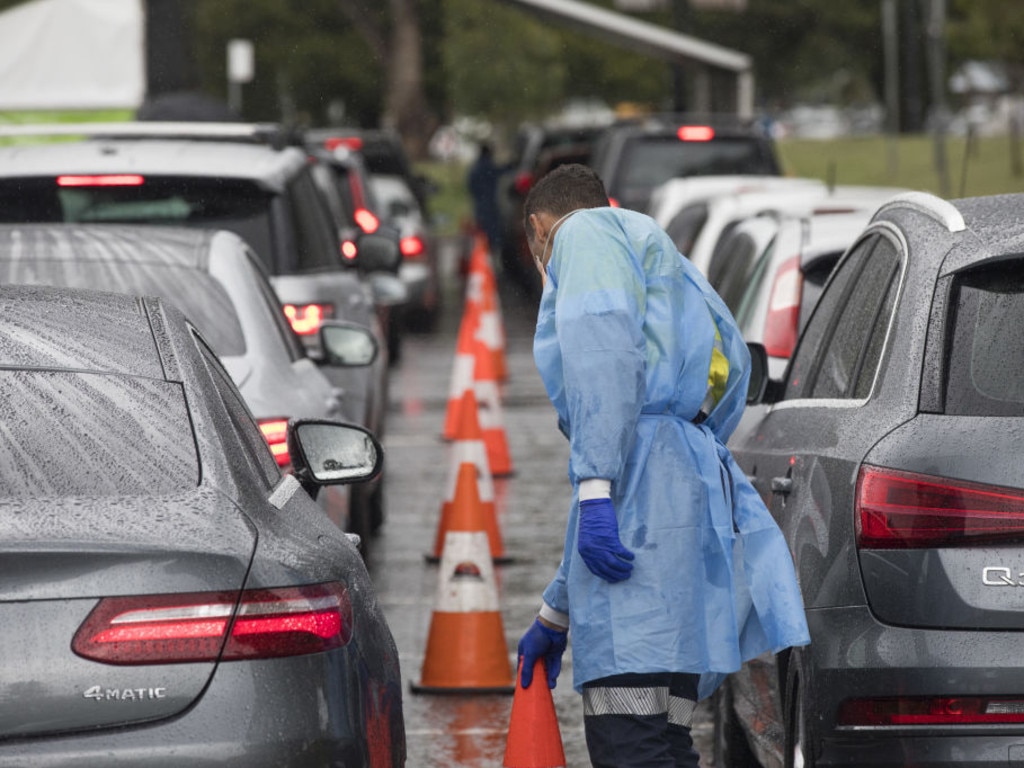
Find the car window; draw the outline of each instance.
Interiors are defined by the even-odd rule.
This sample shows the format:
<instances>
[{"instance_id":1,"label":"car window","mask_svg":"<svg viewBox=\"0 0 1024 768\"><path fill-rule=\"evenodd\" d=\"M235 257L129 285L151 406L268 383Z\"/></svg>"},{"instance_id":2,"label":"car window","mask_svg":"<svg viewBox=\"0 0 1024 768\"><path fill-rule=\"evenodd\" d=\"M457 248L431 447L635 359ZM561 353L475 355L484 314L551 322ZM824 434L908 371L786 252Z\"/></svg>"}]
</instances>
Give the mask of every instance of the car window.
<instances>
[{"instance_id":1,"label":"car window","mask_svg":"<svg viewBox=\"0 0 1024 768\"><path fill-rule=\"evenodd\" d=\"M145 496L178 492L196 487L199 481L199 462L184 393L180 384L146 377L75 372L7 369L0 371L0 397L7 412L18 416L4 420L0 452L0 498L61 497Z\"/></svg>"},{"instance_id":2,"label":"car window","mask_svg":"<svg viewBox=\"0 0 1024 768\"><path fill-rule=\"evenodd\" d=\"M708 207L706 203L700 203L683 208L669 223L666 230L680 252L688 258L695 242L707 220L708 214Z\"/></svg>"},{"instance_id":3,"label":"car window","mask_svg":"<svg viewBox=\"0 0 1024 768\"><path fill-rule=\"evenodd\" d=\"M672 178L700 175L773 174L777 171L767 159L758 141L744 138L716 138L712 141L680 141L675 135L637 138L628 143L621 159L620 172L616 186L623 190L653 188Z\"/></svg>"},{"instance_id":4,"label":"car window","mask_svg":"<svg viewBox=\"0 0 1024 768\"><path fill-rule=\"evenodd\" d=\"M266 489L271 488L281 477L280 470L248 407L241 398L236 387L215 354L199 335L194 333L193 339L206 364L215 388L229 416L236 438L253 473L266 481Z\"/></svg>"},{"instance_id":5,"label":"car window","mask_svg":"<svg viewBox=\"0 0 1024 768\"><path fill-rule=\"evenodd\" d=\"M821 355L820 360L812 374L811 398L834 398L853 397L859 389L864 397L868 394L880 354L896 292L895 278L900 262L894 245L885 238L880 237L851 288L840 312L831 320L834 330ZM855 387L862 376L865 383Z\"/></svg>"},{"instance_id":6,"label":"car window","mask_svg":"<svg viewBox=\"0 0 1024 768\"><path fill-rule=\"evenodd\" d=\"M302 343L298 338L282 311L281 304L258 258L249 248L245 248L245 255L253 267L258 276L256 280L258 287L278 330L291 361L295 361L306 356Z\"/></svg>"},{"instance_id":7,"label":"car window","mask_svg":"<svg viewBox=\"0 0 1024 768\"><path fill-rule=\"evenodd\" d=\"M294 226L297 268L300 272L340 267L340 256L338 238L328 212L309 173L302 173L290 183L288 191L289 209Z\"/></svg>"},{"instance_id":8,"label":"car window","mask_svg":"<svg viewBox=\"0 0 1024 768\"><path fill-rule=\"evenodd\" d=\"M878 235L866 239L853 249L831 278L812 315L792 357L787 379L785 399L793 399L809 396L810 386L813 382L814 362L823 346L829 339L834 326L835 314L862 268L865 260L878 242Z\"/></svg>"},{"instance_id":9,"label":"car window","mask_svg":"<svg viewBox=\"0 0 1024 768\"><path fill-rule=\"evenodd\" d=\"M949 414L981 416L1024 416L1024 345L1020 342L1024 326L1024 274L1019 258L996 266L973 271L958 277L954 284L951 341L945 372L945 412Z\"/></svg>"},{"instance_id":10,"label":"car window","mask_svg":"<svg viewBox=\"0 0 1024 768\"><path fill-rule=\"evenodd\" d=\"M709 281L729 308L735 312L739 305L753 265L758 256L758 243L749 233L733 231L716 245L709 268Z\"/></svg>"}]
</instances>

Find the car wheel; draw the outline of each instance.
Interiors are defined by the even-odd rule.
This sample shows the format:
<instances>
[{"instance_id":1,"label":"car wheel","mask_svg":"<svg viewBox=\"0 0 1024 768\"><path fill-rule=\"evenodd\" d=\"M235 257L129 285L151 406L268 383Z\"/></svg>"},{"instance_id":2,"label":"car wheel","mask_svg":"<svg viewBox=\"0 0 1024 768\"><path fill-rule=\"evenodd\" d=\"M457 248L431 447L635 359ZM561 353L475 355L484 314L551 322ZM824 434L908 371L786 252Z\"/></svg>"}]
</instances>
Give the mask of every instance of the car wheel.
<instances>
[{"instance_id":1,"label":"car wheel","mask_svg":"<svg viewBox=\"0 0 1024 768\"><path fill-rule=\"evenodd\" d=\"M812 735L808 724L807 699L801 679L796 674L791 674L788 686L787 705L787 714L785 726L784 768L813 768L816 764L812 747Z\"/></svg>"},{"instance_id":2,"label":"car wheel","mask_svg":"<svg viewBox=\"0 0 1024 768\"><path fill-rule=\"evenodd\" d=\"M712 697L713 727L713 764L720 768L760 768L750 748L743 730L735 714L731 689L727 680L719 688Z\"/></svg>"}]
</instances>

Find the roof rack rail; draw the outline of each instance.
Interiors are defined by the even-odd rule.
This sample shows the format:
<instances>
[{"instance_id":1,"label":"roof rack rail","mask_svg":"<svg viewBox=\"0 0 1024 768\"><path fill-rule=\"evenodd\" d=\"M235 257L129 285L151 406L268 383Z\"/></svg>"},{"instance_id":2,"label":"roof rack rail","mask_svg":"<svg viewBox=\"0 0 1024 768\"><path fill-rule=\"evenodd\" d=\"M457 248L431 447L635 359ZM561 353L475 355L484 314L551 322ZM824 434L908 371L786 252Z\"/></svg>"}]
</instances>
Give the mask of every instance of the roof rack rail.
<instances>
[{"instance_id":1,"label":"roof rack rail","mask_svg":"<svg viewBox=\"0 0 1024 768\"><path fill-rule=\"evenodd\" d=\"M181 122L140 121L107 123L101 122L0 125L0 138L43 137L85 137L91 139L138 139L161 138L188 140L202 140L248 142L266 144L281 148L293 142L290 132L277 123Z\"/></svg>"},{"instance_id":2,"label":"roof rack rail","mask_svg":"<svg viewBox=\"0 0 1024 768\"><path fill-rule=\"evenodd\" d=\"M949 233L954 233L966 230L966 224L960 211L956 207L946 200L926 192L911 191L897 195L886 202L877 210L872 220L877 219L883 212L893 208L906 208L922 214L943 225Z\"/></svg>"}]
</instances>

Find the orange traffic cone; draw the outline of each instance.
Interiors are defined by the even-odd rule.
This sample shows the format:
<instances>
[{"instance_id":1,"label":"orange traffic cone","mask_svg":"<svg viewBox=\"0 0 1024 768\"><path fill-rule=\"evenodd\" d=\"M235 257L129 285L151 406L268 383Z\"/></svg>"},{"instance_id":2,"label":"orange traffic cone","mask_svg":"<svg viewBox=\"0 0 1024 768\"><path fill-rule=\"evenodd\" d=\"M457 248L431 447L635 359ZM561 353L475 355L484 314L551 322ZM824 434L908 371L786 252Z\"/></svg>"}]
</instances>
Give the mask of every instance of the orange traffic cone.
<instances>
[{"instance_id":1,"label":"orange traffic cone","mask_svg":"<svg viewBox=\"0 0 1024 768\"><path fill-rule=\"evenodd\" d=\"M445 440L455 439L459 423L459 411L462 397L466 391L474 387L474 368L476 357L476 331L478 324L479 306L471 302L466 302L458 333L457 341L445 421L442 435Z\"/></svg>"},{"instance_id":2,"label":"orange traffic cone","mask_svg":"<svg viewBox=\"0 0 1024 768\"><path fill-rule=\"evenodd\" d=\"M473 371L474 392L477 399L479 419L491 471L493 477L507 477L514 474L503 418L499 390L499 384L492 357L484 344L477 339L475 343L475 351Z\"/></svg>"},{"instance_id":3,"label":"orange traffic cone","mask_svg":"<svg viewBox=\"0 0 1024 768\"><path fill-rule=\"evenodd\" d=\"M533 681L528 689L521 686L521 663L520 659L503 764L504 768L565 768L566 761L551 692L547 685L545 668L542 658L535 663Z\"/></svg>"},{"instance_id":4,"label":"orange traffic cone","mask_svg":"<svg viewBox=\"0 0 1024 768\"><path fill-rule=\"evenodd\" d=\"M487 534L492 557L495 562L508 562L497 521L494 485L490 470L484 441L477 415L477 407L474 394L472 390L465 392L460 408L460 425L457 438L452 451L452 460L448 478L448 491L442 506L433 552L426 556L428 561L436 563L442 556L445 537L448 531L483 531Z\"/></svg>"},{"instance_id":5,"label":"orange traffic cone","mask_svg":"<svg viewBox=\"0 0 1024 768\"><path fill-rule=\"evenodd\" d=\"M491 352L497 380L508 381L508 370L505 354L506 338L502 320L500 303L494 271L491 264L489 252L486 246L475 250L471 258L470 274L471 278L467 295L470 300L480 302L480 311L478 336Z\"/></svg>"},{"instance_id":6,"label":"orange traffic cone","mask_svg":"<svg viewBox=\"0 0 1024 768\"><path fill-rule=\"evenodd\" d=\"M512 693L514 687L487 539L485 532L449 531L446 535L434 610L431 621L420 684L411 683L413 693Z\"/></svg>"}]
</instances>

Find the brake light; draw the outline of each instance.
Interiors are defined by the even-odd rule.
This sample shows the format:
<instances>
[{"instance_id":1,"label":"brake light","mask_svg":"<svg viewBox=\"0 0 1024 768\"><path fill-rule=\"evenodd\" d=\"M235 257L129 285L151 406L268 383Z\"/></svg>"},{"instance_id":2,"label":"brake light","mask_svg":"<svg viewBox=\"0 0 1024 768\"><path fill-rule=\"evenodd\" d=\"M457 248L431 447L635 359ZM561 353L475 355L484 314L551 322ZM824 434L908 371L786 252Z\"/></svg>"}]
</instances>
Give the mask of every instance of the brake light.
<instances>
[{"instance_id":1,"label":"brake light","mask_svg":"<svg viewBox=\"0 0 1024 768\"><path fill-rule=\"evenodd\" d=\"M1008 537L1024 537L1024 491L864 465L858 474L855 510L858 547L877 549L899 549L933 547L979 543L995 539L1004 540Z\"/></svg>"},{"instance_id":2,"label":"brake light","mask_svg":"<svg viewBox=\"0 0 1024 768\"><path fill-rule=\"evenodd\" d=\"M379 228L379 219L371 212L364 208L358 208L353 215L356 222L363 231L368 234L374 233Z\"/></svg>"},{"instance_id":3,"label":"brake light","mask_svg":"<svg viewBox=\"0 0 1024 768\"><path fill-rule=\"evenodd\" d=\"M680 126L677 131L677 136L680 141L691 142L704 142L712 140L715 136L715 132L713 128L709 126L697 125L687 125L685 126Z\"/></svg>"},{"instance_id":4,"label":"brake light","mask_svg":"<svg viewBox=\"0 0 1024 768\"><path fill-rule=\"evenodd\" d=\"M620 208L621 206L619 202L616 198L609 196L608 201L609 199L609 206L613 208Z\"/></svg>"},{"instance_id":5,"label":"brake light","mask_svg":"<svg viewBox=\"0 0 1024 768\"><path fill-rule=\"evenodd\" d=\"M282 418L258 419L260 430L267 442L278 466L286 467L291 463L287 444L287 436L288 420Z\"/></svg>"},{"instance_id":6,"label":"brake light","mask_svg":"<svg viewBox=\"0 0 1024 768\"><path fill-rule=\"evenodd\" d=\"M103 175L63 175L57 177L57 185L63 187L103 187L126 186L139 186L144 184L144 177L136 174L105 174Z\"/></svg>"},{"instance_id":7,"label":"brake light","mask_svg":"<svg viewBox=\"0 0 1024 768\"><path fill-rule=\"evenodd\" d=\"M401 253L403 257L412 259L422 256L425 251L425 244L421 237L417 236L408 236L401 239L399 245Z\"/></svg>"},{"instance_id":8,"label":"brake light","mask_svg":"<svg viewBox=\"0 0 1024 768\"><path fill-rule=\"evenodd\" d=\"M362 137L352 136L346 137L329 137L324 142L324 146L328 151L333 151L339 148L348 149L354 151L361 151L363 144Z\"/></svg>"},{"instance_id":9,"label":"brake light","mask_svg":"<svg viewBox=\"0 0 1024 768\"><path fill-rule=\"evenodd\" d=\"M351 640L353 629L352 605L347 589L342 583L334 582L307 586L227 592L214 592L105 598L99 602L76 633L72 643L73 652L85 658L113 665L136 665L240 660L302 655L321 652L344 646Z\"/></svg>"},{"instance_id":10,"label":"brake light","mask_svg":"<svg viewBox=\"0 0 1024 768\"><path fill-rule=\"evenodd\" d=\"M347 260L354 260L358 254L358 247L355 241L346 240L341 243L340 250L343 257Z\"/></svg>"},{"instance_id":11,"label":"brake light","mask_svg":"<svg viewBox=\"0 0 1024 768\"><path fill-rule=\"evenodd\" d=\"M297 305L287 304L283 305L283 311L295 333L301 336L313 335L318 332L323 320L334 316L333 305L312 303L304 305Z\"/></svg>"},{"instance_id":12,"label":"brake light","mask_svg":"<svg viewBox=\"0 0 1024 768\"><path fill-rule=\"evenodd\" d=\"M533 173L522 171L516 174L513 183L513 188L517 195L525 197L531 188L534 182Z\"/></svg>"},{"instance_id":13,"label":"brake light","mask_svg":"<svg viewBox=\"0 0 1024 768\"><path fill-rule=\"evenodd\" d=\"M846 700L840 707L837 725L842 726L958 725L1013 723L1024 723L1024 698L994 697L899 697Z\"/></svg>"},{"instance_id":14,"label":"brake light","mask_svg":"<svg viewBox=\"0 0 1024 768\"><path fill-rule=\"evenodd\" d=\"M801 259L797 256L789 259L780 265L773 282L765 325L763 342L767 355L774 357L789 358L795 348L798 332L799 313L802 294L802 275L799 265Z\"/></svg>"}]
</instances>

